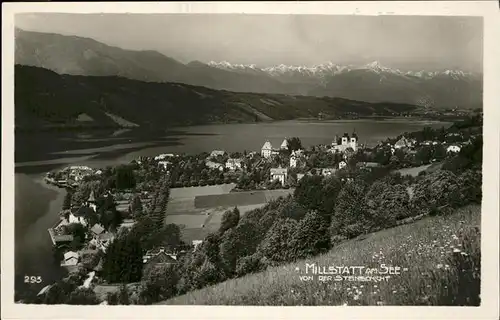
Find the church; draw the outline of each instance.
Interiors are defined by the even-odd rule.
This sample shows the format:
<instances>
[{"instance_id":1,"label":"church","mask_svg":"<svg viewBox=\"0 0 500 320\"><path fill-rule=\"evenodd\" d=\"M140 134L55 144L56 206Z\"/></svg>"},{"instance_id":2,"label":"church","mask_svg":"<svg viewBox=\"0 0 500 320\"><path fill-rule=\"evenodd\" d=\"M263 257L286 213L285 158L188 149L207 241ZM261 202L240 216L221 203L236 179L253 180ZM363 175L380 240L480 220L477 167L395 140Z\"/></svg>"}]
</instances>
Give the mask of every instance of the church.
<instances>
[{"instance_id":1,"label":"church","mask_svg":"<svg viewBox=\"0 0 500 320\"><path fill-rule=\"evenodd\" d=\"M348 133L344 133L342 137L339 138L336 134L334 141L332 143L332 149L336 151L337 152L345 152L348 148L352 148L353 151L356 152L358 147L358 137L357 135L354 131L350 137Z\"/></svg>"}]
</instances>

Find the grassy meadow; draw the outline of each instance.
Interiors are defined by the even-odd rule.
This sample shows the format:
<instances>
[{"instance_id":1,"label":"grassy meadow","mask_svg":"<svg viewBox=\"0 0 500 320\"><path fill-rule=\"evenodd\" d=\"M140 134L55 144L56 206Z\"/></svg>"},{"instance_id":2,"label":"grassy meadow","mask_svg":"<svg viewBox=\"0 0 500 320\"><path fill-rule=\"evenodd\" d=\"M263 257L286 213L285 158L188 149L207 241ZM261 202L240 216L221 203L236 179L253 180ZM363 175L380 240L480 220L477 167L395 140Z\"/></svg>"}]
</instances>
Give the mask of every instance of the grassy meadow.
<instances>
[{"instance_id":1,"label":"grassy meadow","mask_svg":"<svg viewBox=\"0 0 500 320\"><path fill-rule=\"evenodd\" d=\"M282 266L270 267L262 272L230 280L176 297L160 303L174 305L271 305L275 306L322 305L458 305L478 306L480 302L480 221L481 207L476 205L463 208L448 216L427 217L414 223L384 230L342 243L325 254ZM361 266L380 269L381 263L387 266L400 267L399 274L390 275L389 279L375 282L347 281L321 281L317 278L310 281L301 281L299 275L305 275L305 265L315 263L319 266Z\"/></svg>"}]
</instances>

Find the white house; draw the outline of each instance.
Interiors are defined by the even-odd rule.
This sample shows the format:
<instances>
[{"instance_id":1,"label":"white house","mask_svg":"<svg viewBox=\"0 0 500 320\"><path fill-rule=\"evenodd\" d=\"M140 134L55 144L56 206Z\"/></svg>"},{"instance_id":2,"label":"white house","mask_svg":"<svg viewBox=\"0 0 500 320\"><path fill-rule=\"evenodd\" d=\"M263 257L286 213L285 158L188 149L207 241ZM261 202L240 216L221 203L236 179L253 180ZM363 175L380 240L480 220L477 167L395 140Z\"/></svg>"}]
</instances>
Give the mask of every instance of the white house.
<instances>
[{"instance_id":1,"label":"white house","mask_svg":"<svg viewBox=\"0 0 500 320\"><path fill-rule=\"evenodd\" d=\"M267 158L269 158L273 153L273 149L272 144L268 141L267 140L261 149L261 153L262 157Z\"/></svg>"},{"instance_id":2,"label":"white house","mask_svg":"<svg viewBox=\"0 0 500 320\"><path fill-rule=\"evenodd\" d=\"M338 165L340 170L341 169L342 169L346 167L347 165L348 164L344 161L340 161Z\"/></svg>"},{"instance_id":3,"label":"white house","mask_svg":"<svg viewBox=\"0 0 500 320\"><path fill-rule=\"evenodd\" d=\"M227 153L224 151L219 150L215 150L211 152L210 157L214 157L223 156Z\"/></svg>"},{"instance_id":4,"label":"white house","mask_svg":"<svg viewBox=\"0 0 500 320\"><path fill-rule=\"evenodd\" d=\"M271 181L278 180L280 181L282 185L284 185L286 181L287 177L287 169L285 168L272 168L270 169Z\"/></svg>"},{"instance_id":5,"label":"white house","mask_svg":"<svg viewBox=\"0 0 500 320\"><path fill-rule=\"evenodd\" d=\"M219 171L223 171L224 167L224 165L222 165L222 164L211 161L207 161L206 164L207 167L211 169L218 169Z\"/></svg>"},{"instance_id":6,"label":"white house","mask_svg":"<svg viewBox=\"0 0 500 320\"><path fill-rule=\"evenodd\" d=\"M159 160L158 165L164 167L162 168L167 169L168 167L171 163L172 162L166 161L160 161Z\"/></svg>"},{"instance_id":7,"label":"white house","mask_svg":"<svg viewBox=\"0 0 500 320\"><path fill-rule=\"evenodd\" d=\"M292 168L298 167L297 166L297 157L293 155L290 158L290 165L288 165Z\"/></svg>"},{"instance_id":8,"label":"white house","mask_svg":"<svg viewBox=\"0 0 500 320\"><path fill-rule=\"evenodd\" d=\"M172 154L159 154L161 155L155 156L154 160L163 160L170 157L174 157L176 155Z\"/></svg>"},{"instance_id":9,"label":"white house","mask_svg":"<svg viewBox=\"0 0 500 320\"><path fill-rule=\"evenodd\" d=\"M242 168L242 160L240 159L236 159L230 158L232 159L228 159L226 163L226 168L233 171L236 170L241 170Z\"/></svg>"},{"instance_id":10,"label":"white house","mask_svg":"<svg viewBox=\"0 0 500 320\"><path fill-rule=\"evenodd\" d=\"M334 168L322 168L321 171L321 175L327 177L325 176L330 176L336 172L336 169Z\"/></svg>"},{"instance_id":11,"label":"white house","mask_svg":"<svg viewBox=\"0 0 500 320\"><path fill-rule=\"evenodd\" d=\"M77 252L71 251L67 251L69 252L64 253L64 258L60 265L63 267L68 267L75 266L78 264L79 260L79 255Z\"/></svg>"},{"instance_id":12,"label":"white house","mask_svg":"<svg viewBox=\"0 0 500 320\"><path fill-rule=\"evenodd\" d=\"M203 243L203 240L192 240L193 250L193 252L197 250L199 246Z\"/></svg>"},{"instance_id":13,"label":"white house","mask_svg":"<svg viewBox=\"0 0 500 320\"><path fill-rule=\"evenodd\" d=\"M85 205L84 205L77 208L72 208L69 213L68 220L70 224L73 223L77 223L81 224L85 226L87 225L87 220L89 216L95 213L95 211L92 207Z\"/></svg>"},{"instance_id":14,"label":"white house","mask_svg":"<svg viewBox=\"0 0 500 320\"><path fill-rule=\"evenodd\" d=\"M410 140L409 142L404 136L402 138L397 141L394 145L394 149L399 149L411 146Z\"/></svg>"},{"instance_id":15,"label":"white house","mask_svg":"<svg viewBox=\"0 0 500 320\"><path fill-rule=\"evenodd\" d=\"M448 145L447 152L450 153L456 153L460 152L461 148L459 146L455 145L450 145L449 147Z\"/></svg>"},{"instance_id":16,"label":"white house","mask_svg":"<svg viewBox=\"0 0 500 320\"><path fill-rule=\"evenodd\" d=\"M285 138L282 143L280 147L282 150L287 150L289 145L288 144L288 140Z\"/></svg>"}]
</instances>

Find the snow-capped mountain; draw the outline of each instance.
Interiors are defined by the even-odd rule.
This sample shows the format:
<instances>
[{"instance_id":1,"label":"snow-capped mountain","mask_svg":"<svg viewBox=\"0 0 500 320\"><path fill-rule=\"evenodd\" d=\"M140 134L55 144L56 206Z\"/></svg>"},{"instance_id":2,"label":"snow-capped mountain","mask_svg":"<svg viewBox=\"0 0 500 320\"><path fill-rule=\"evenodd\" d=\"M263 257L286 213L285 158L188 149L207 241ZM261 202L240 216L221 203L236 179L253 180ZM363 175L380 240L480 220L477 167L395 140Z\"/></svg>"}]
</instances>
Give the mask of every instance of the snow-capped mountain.
<instances>
[{"instance_id":1,"label":"snow-capped mountain","mask_svg":"<svg viewBox=\"0 0 500 320\"><path fill-rule=\"evenodd\" d=\"M370 71L377 74L392 74L402 76L411 76L420 78L429 79L439 76L448 76L457 80L471 76L473 74L458 70L432 71L417 70L419 71L403 71L383 66L380 62L376 61L363 65L358 66L352 65L342 65L329 62L312 66L299 66L282 64L270 67L260 68L253 64L248 65L242 64L233 64L227 61L219 62L210 61L208 65L216 68L233 71L262 71L274 77L291 76L301 75L307 77L323 78L327 76L333 76L357 70L363 70Z\"/></svg>"}]
</instances>

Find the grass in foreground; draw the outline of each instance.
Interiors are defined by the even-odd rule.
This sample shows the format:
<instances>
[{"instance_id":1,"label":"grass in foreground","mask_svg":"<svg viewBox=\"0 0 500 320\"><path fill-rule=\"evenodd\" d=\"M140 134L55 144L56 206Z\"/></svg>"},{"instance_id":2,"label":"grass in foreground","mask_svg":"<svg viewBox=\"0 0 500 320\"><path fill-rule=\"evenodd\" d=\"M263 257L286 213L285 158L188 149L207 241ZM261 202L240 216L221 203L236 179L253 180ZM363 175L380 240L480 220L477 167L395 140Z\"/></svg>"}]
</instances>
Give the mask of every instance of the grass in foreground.
<instances>
[{"instance_id":1,"label":"grass in foreground","mask_svg":"<svg viewBox=\"0 0 500 320\"><path fill-rule=\"evenodd\" d=\"M430 217L415 223L381 231L370 235L362 240L351 240L336 247L326 254L278 267L269 268L262 272L231 280L162 302L161 304L183 305L187 304L204 305L376 305L479 305L480 277L480 218L481 210L479 206L472 206L461 209L449 216ZM361 266L380 269L381 264L401 267L401 274L392 276L386 281L375 282L343 281L300 281L299 274L304 275L306 264L315 263L319 266Z\"/></svg>"}]
</instances>

